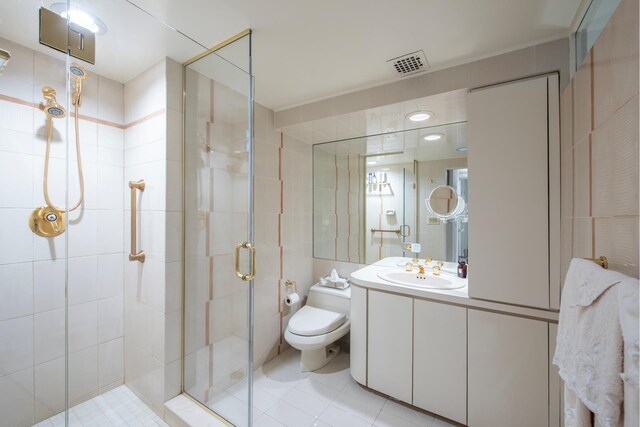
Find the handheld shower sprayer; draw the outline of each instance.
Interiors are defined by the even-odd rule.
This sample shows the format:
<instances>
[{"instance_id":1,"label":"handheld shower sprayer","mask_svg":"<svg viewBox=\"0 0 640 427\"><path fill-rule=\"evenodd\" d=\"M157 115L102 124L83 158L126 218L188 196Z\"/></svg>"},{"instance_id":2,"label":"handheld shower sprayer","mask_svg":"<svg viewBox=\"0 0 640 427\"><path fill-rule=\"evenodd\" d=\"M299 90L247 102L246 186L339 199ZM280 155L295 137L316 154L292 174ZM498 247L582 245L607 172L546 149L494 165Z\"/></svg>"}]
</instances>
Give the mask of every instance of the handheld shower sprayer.
<instances>
[{"instance_id":1,"label":"handheld shower sprayer","mask_svg":"<svg viewBox=\"0 0 640 427\"><path fill-rule=\"evenodd\" d=\"M80 106L82 99L82 82L87 76L87 72L83 67L76 63L72 63L69 70L71 75L75 80L74 91L72 97L72 104L75 106Z\"/></svg>"}]
</instances>

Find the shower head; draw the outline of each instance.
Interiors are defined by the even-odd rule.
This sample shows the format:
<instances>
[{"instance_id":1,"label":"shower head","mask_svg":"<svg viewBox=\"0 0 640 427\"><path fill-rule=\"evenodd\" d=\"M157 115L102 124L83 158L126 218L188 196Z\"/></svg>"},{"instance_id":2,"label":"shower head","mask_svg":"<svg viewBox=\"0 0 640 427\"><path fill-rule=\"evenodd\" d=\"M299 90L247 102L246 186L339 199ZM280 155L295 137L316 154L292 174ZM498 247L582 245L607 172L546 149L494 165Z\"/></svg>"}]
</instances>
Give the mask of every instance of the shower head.
<instances>
[{"instance_id":1,"label":"shower head","mask_svg":"<svg viewBox=\"0 0 640 427\"><path fill-rule=\"evenodd\" d=\"M85 69L83 67L76 63L72 63L70 67L70 73L77 79L83 79L87 77L87 73Z\"/></svg>"},{"instance_id":2,"label":"shower head","mask_svg":"<svg viewBox=\"0 0 640 427\"><path fill-rule=\"evenodd\" d=\"M72 104L77 106L81 106L82 96L82 82L87 76L87 72L83 67L76 63L72 63L69 70L71 74L71 76L75 78L75 83L74 92L72 98Z\"/></svg>"},{"instance_id":3,"label":"shower head","mask_svg":"<svg viewBox=\"0 0 640 427\"><path fill-rule=\"evenodd\" d=\"M0 49L0 74L1 76L11 56L9 52L2 49Z\"/></svg>"},{"instance_id":4,"label":"shower head","mask_svg":"<svg viewBox=\"0 0 640 427\"><path fill-rule=\"evenodd\" d=\"M66 116L66 110L62 106L57 103L56 96L56 92L54 88L48 87L43 87L42 91L46 102L44 106L44 112L51 118L62 118Z\"/></svg>"}]
</instances>

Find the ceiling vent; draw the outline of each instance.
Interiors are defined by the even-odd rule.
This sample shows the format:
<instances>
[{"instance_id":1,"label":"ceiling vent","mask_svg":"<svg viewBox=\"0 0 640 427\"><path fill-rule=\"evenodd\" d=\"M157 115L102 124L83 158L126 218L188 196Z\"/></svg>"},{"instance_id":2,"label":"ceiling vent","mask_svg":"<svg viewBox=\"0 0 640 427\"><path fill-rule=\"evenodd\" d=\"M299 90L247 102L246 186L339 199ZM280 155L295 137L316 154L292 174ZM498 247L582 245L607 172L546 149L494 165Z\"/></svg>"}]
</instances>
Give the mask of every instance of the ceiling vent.
<instances>
[{"instance_id":1,"label":"ceiling vent","mask_svg":"<svg viewBox=\"0 0 640 427\"><path fill-rule=\"evenodd\" d=\"M429 68L424 52L421 50L404 55L385 61L393 67L393 73L400 76L404 76L419 73L425 71Z\"/></svg>"}]
</instances>

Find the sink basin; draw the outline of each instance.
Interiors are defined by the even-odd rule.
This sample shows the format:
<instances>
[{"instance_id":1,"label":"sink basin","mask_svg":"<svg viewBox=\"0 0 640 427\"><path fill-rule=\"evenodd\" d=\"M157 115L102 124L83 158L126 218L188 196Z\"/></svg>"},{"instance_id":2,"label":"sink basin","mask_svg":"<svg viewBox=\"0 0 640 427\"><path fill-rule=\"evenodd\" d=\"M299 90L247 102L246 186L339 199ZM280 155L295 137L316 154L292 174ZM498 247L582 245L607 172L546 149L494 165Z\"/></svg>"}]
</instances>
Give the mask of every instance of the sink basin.
<instances>
[{"instance_id":1,"label":"sink basin","mask_svg":"<svg viewBox=\"0 0 640 427\"><path fill-rule=\"evenodd\" d=\"M420 274L415 271L409 272L404 270L395 269L378 272L378 277L393 283L411 286L417 286L428 289L456 289L464 287L465 285L464 281L460 280L451 281L446 278L435 276L431 274Z\"/></svg>"}]
</instances>

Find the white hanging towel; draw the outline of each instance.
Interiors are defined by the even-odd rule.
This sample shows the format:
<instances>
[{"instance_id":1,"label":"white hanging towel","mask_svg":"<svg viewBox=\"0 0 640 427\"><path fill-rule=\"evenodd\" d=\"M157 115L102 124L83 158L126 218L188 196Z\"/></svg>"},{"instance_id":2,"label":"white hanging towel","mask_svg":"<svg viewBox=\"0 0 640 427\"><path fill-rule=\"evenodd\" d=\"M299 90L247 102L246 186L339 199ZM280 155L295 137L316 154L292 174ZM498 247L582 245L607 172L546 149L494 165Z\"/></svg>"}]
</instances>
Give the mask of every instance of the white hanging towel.
<instances>
[{"instance_id":1,"label":"white hanging towel","mask_svg":"<svg viewBox=\"0 0 640 427\"><path fill-rule=\"evenodd\" d=\"M636 279L629 278L618 284L619 315L624 345L624 361L622 378L624 386L624 427L638 427L640 423L640 373L639 369L640 361L640 282Z\"/></svg>"},{"instance_id":2,"label":"white hanging towel","mask_svg":"<svg viewBox=\"0 0 640 427\"><path fill-rule=\"evenodd\" d=\"M623 342L618 313L618 286L613 286L628 278L625 275L604 269L590 260L573 259L566 278L562 294L556 349L553 362L559 369L559 373L565 384L565 427L592 426L590 411L595 415L596 424L603 427L621 427L621 409L624 396L621 376L623 363Z\"/></svg>"}]
</instances>

